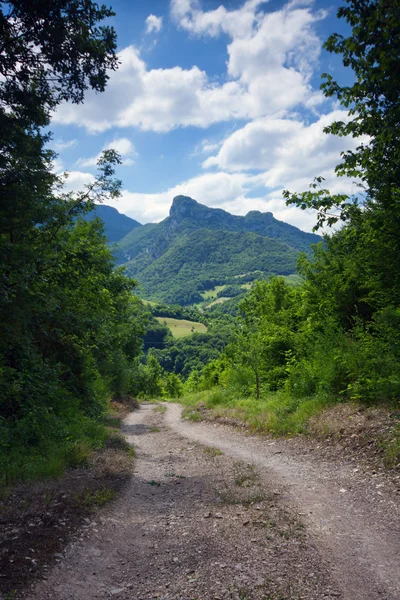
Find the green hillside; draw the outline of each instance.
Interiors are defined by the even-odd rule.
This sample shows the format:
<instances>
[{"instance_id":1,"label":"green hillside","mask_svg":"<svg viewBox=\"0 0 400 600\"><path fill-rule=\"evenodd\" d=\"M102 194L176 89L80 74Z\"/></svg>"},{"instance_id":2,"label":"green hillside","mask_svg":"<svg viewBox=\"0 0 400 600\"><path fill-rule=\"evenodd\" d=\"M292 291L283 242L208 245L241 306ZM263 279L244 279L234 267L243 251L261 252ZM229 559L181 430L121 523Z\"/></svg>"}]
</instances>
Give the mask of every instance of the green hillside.
<instances>
[{"instance_id":1,"label":"green hillside","mask_svg":"<svg viewBox=\"0 0 400 600\"><path fill-rule=\"evenodd\" d=\"M140 223L133 219L121 213L116 209L110 206L104 205L97 205L93 210L83 217L84 220L92 220L95 218L99 218L103 221L105 234L109 243L113 243L117 242L130 232L136 228L140 229L142 227Z\"/></svg>"},{"instance_id":2,"label":"green hillside","mask_svg":"<svg viewBox=\"0 0 400 600\"><path fill-rule=\"evenodd\" d=\"M127 273L139 280L143 296L172 303L189 304L202 301L201 291L212 286L209 282L223 283L233 278L238 274L257 271L267 276L271 274L282 274L287 275L294 272L296 267L297 252L282 242L252 233L243 233L202 229L184 235L174 240L168 250L157 259L148 264L148 255L141 255L126 264Z\"/></svg>"},{"instance_id":3,"label":"green hillside","mask_svg":"<svg viewBox=\"0 0 400 600\"><path fill-rule=\"evenodd\" d=\"M140 293L146 298L185 305L202 302L204 291L212 289L217 285L236 283L235 278L242 276L242 283L276 274L287 275L294 273L299 251L309 253L311 244L318 242L321 238L275 219L272 214L253 211L243 217L232 215L220 209L211 209L185 196L178 196L173 201L169 217L157 224L150 224L135 228L118 243L118 262L126 267L128 274L136 278L140 285Z\"/></svg>"},{"instance_id":4,"label":"green hillside","mask_svg":"<svg viewBox=\"0 0 400 600\"><path fill-rule=\"evenodd\" d=\"M175 239L185 233L189 233L201 229L205 229L217 231L249 232L278 240L299 251L310 252L310 245L321 240L320 236L304 232L293 226L275 219L271 212L263 213L256 211L251 211L245 216L235 216L223 210L210 208L201 204L190 198L183 196L174 197L169 216L158 224L150 224L131 230L119 243L120 261L124 263L144 254L148 261L158 259L170 246Z\"/></svg>"}]
</instances>

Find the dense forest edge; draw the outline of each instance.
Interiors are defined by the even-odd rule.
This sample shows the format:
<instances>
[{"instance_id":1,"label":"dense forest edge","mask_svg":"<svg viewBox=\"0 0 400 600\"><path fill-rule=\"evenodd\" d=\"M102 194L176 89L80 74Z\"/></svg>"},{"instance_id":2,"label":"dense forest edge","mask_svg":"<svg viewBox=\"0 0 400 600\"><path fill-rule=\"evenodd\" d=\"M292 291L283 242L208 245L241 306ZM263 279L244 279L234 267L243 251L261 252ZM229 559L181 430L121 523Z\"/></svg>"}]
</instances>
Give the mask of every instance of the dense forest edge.
<instances>
[{"instance_id":1,"label":"dense forest edge","mask_svg":"<svg viewBox=\"0 0 400 600\"><path fill-rule=\"evenodd\" d=\"M117 68L115 30L98 23L113 14L111 10L88 2L80 4L79 19L65 1L52 8L40 3L31 7L10 2L1 14L2 31L9 43L0 56L1 147L0 162L1 207L0 216L0 483L4 486L20 481L60 475L66 468L85 464L93 450L109 445L110 399L141 398L180 399L189 418L200 419L204 409L246 421L254 430L287 435L312 432L310 419L335 404L354 403L359 407L384 406L391 425L384 440L385 464L392 469L400 463L400 265L400 82L398 68L400 57L400 2L375 0L364 3L348 0L337 13L352 28L348 38L333 34L323 46L354 71L354 84L342 86L329 75L323 75L322 91L349 111L348 122L336 122L326 128L326 133L360 138L358 149L343 154L336 170L338 177L347 176L358 183L356 196L332 195L318 176L304 194L283 193L287 203L318 211L317 229L331 226L330 233L297 261L300 278L293 283L277 276L255 282L249 290L228 289L231 298L202 312L198 307L144 303L135 293L137 282L124 274L107 242L101 219L86 219L96 204L118 196L121 184L114 176L120 157L110 149L99 160L97 179L78 193L63 192L63 178L54 175L50 135L46 132L51 114L61 101L83 102L86 89L104 91L109 71ZM206 330L181 338L174 337L163 319L183 319L203 324Z\"/></svg>"}]
</instances>

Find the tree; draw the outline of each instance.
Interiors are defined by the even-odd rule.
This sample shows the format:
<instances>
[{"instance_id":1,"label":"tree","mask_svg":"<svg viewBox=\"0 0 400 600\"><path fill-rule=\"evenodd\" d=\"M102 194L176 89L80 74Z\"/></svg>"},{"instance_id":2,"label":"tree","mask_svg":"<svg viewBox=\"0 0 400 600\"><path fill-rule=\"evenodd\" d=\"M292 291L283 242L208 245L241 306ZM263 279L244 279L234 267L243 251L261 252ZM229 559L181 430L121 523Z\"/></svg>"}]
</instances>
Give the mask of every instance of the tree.
<instances>
[{"instance_id":1,"label":"tree","mask_svg":"<svg viewBox=\"0 0 400 600\"><path fill-rule=\"evenodd\" d=\"M3 120L12 130L15 123L38 127L48 124L50 111L62 101L82 102L85 91L90 88L102 93L109 76L108 71L117 68L116 45L116 33L112 27L99 23L115 14L111 9L86 0L12 0L1 3L0 22L0 106Z\"/></svg>"},{"instance_id":2,"label":"tree","mask_svg":"<svg viewBox=\"0 0 400 600\"><path fill-rule=\"evenodd\" d=\"M39 452L41 456L54 452L84 435L89 421L103 413L110 394L123 392L129 382L129 371L141 350L140 336L144 333L141 311L132 295L135 283L116 269L99 220L85 222L79 218L92 208L94 203L119 194L120 182L114 178L114 168L119 162L118 154L110 150L98 162L98 178L78 193L62 193L63 180L54 174L52 164L55 154L46 148L51 137L42 129L48 125L51 113L61 101L82 102L86 89L103 90L111 70L117 67L115 31L110 27L99 23L114 14L111 10L87 0L12 0L1 3L0 20L0 396L0 470L11 461L15 451L29 457Z\"/></svg>"},{"instance_id":3,"label":"tree","mask_svg":"<svg viewBox=\"0 0 400 600\"><path fill-rule=\"evenodd\" d=\"M352 199L344 195L331 196L328 190L318 189L323 179L318 177L310 192L298 195L285 194L288 204L295 204L303 208L312 207L319 211L318 227L325 224L332 225L340 219L349 222L359 219L362 212L372 212L375 219L375 225L383 226L389 235L395 235L392 219L396 219L395 228L399 228L400 208L400 78L398 68L400 57L400 0L347 0L346 5L339 8L337 17L345 19L352 28L349 38L334 33L323 46L330 52L341 55L344 66L352 69L355 77L352 85L340 85L331 75L323 74L324 81L321 86L326 97L336 97L352 118L347 122L333 122L324 132L342 136L350 135L363 139L355 151L347 151L342 154L342 161L336 168L337 176L357 177L361 182L361 189L364 196L362 211L358 206L358 198Z\"/></svg>"},{"instance_id":4,"label":"tree","mask_svg":"<svg viewBox=\"0 0 400 600\"><path fill-rule=\"evenodd\" d=\"M310 191L296 195L285 192L287 203L318 210L317 227L342 222L341 229L326 238L326 246L316 249L312 263L303 258L302 269L306 278L305 291L306 312L314 338L325 337L325 347L331 347L332 363L339 367L340 376L332 377L329 386L358 399L399 398L398 372L400 361L400 348L397 335L400 303L400 266L398 260L400 249L400 78L398 67L400 60L400 0L348 0L338 11L339 18L344 18L352 28L348 38L337 34L330 36L325 45L326 50L342 56L343 64L354 71L353 85L341 85L329 75L324 75L323 90L327 97L336 97L349 113L348 122L334 122L324 131L341 136L351 135L361 141L356 150L344 152L336 170L337 175L358 179L361 194L355 198L339 195L333 196L322 187L322 178L317 178ZM314 354L310 344L307 358Z\"/></svg>"},{"instance_id":5,"label":"tree","mask_svg":"<svg viewBox=\"0 0 400 600\"><path fill-rule=\"evenodd\" d=\"M86 0L22 1L1 2L0 23L0 251L1 258L0 303L7 303L18 296L17 288L25 289L38 272L43 272L42 252L55 241L57 231L69 223L104 193L115 194L116 188L112 182L112 165L103 160L99 181L77 197L56 195L55 190L62 183L52 170L53 153L45 147L51 137L43 132L43 127L49 124L50 114L61 101L81 102L87 89L103 90L108 78L108 71L117 67L115 30L98 22L114 14L111 10ZM110 152L106 159L117 162L115 155Z\"/></svg>"}]
</instances>

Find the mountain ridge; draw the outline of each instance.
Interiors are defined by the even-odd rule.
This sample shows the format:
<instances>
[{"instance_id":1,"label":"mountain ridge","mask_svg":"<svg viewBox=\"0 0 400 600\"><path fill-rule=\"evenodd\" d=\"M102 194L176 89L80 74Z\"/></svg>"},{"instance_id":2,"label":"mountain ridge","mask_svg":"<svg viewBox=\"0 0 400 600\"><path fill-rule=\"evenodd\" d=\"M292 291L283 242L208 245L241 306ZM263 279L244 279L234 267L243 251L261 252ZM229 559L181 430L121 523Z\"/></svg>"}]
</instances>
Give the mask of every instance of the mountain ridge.
<instances>
[{"instance_id":1,"label":"mountain ridge","mask_svg":"<svg viewBox=\"0 0 400 600\"><path fill-rule=\"evenodd\" d=\"M148 224L136 227L119 240L116 254L118 263L125 266L128 275L135 277L141 285L141 294L150 299L186 304L202 301L201 293L218 285L228 283L246 273L248 281L276 274L283 275L294 273L299 252L310 253L311 244L321 241L319 236L304 232L293 226L278 220L269 212L251 211L244 216L232 215L222 209L210 208L186 196L177 196L173 200L168 217L159 223Z\"/></svg>"},{"instance_id":2,"label":"mountain ridge","mask_svg":"<svg viewBox=\"0 0 400 600\"><path fill-rule=\"evenodd\" d=\"M92 220L99 217L104 223L104 231L109 243L114 243L120 241L124 236L137 227L142 227L142 224L130 217L120 212L115 208L107 205L99 204L83 218L86 220Z\"/></svg>"},{"instance_id":3,"label":"mountain ridge","mask_svg":"<svg viewBox=\"0 0 400 600\"><path fill-rule=\"evenodd\" d=\"M180 230L209 229L215 229L229 231L244 231L251 232L268 237L276 238L299 251L309 252L311 244L321 241L320 236L302 231L294 226L278 220L269 212L263 213L256 211L251 211L244 216L233 215L219 208L210 208L201 204L189 197L180 195L174 198L170 210L169 216L157 224L148 224L141 227L152 227L149 238L143 237L143 231L139 232L135 229L119 241L119 256L120 262L128 262L144 251L148 253L155 259L159 258L173 238Z\"/></svg>"}]
</instances>

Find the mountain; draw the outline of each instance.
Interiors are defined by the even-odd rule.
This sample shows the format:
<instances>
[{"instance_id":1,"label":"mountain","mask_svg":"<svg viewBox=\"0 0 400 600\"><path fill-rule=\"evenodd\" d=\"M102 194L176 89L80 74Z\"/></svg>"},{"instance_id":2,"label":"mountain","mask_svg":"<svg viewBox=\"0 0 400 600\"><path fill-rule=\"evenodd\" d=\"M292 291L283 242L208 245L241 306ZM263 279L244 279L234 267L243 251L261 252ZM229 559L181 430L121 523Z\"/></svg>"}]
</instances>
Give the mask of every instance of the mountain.
<instances>
[{"instance_id":1,"label":"mountain","mask_svg":"<svg viewBox=\"0 0 400 600\"><path fill-rule=\"evenodd\" d=\"M295 272L299 250L309 253L311 244L321 241L319 236L303 232L295 227L275 219L271 213L252 211L245 216L236 216L220 209L209 208L186 196L177 196L173 201L169 216L160 223L144 225L133 229L118 243L118 262L125 265L128 274L136 278L142 287L142 294L150 299L187 304L202 301L200 293L217 285L230 283L239 284L273 274L287 275Z\"/></svg>"},{"instance_id":2,"label":"mountain","mask_svg":"<svg viewBox=\"0 0 400 600\"><path fill-rule=\"evenodd\" d=\"M104 222L105 230L105 234L109 243L114 243L119 241L127 234L134 229L142 227L140 223L129 217L123 214L119 213L117 209L106 205L99 205L85 217L88 221L98 217Z\"/></svg>"}]
</instances>

